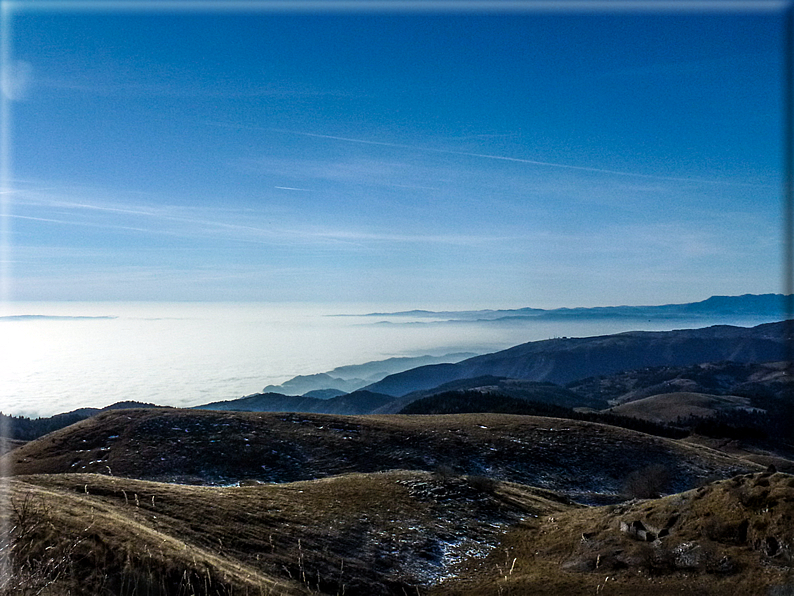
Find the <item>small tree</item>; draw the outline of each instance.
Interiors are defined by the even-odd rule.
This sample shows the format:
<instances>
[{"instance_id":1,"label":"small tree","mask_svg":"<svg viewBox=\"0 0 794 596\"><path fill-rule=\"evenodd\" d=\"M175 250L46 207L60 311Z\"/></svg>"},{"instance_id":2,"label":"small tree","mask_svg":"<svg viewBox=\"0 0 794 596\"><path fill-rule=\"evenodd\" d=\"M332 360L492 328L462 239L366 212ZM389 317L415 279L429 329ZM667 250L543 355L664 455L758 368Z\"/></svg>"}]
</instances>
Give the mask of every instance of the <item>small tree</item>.
<instances>
[{"instance_id":1,"label":"small tree","mask_svg":"<svg viewBox=\"0 0 794 596\"><path fill-rule=\"evenodd\" d=\"M626 478L624 482L622 491L625 496L629 498L647 499L660 497L667 487L670 481L670 471L666 466L659 464L653 464L631 472Z\"/></svg>"}]
</instances>

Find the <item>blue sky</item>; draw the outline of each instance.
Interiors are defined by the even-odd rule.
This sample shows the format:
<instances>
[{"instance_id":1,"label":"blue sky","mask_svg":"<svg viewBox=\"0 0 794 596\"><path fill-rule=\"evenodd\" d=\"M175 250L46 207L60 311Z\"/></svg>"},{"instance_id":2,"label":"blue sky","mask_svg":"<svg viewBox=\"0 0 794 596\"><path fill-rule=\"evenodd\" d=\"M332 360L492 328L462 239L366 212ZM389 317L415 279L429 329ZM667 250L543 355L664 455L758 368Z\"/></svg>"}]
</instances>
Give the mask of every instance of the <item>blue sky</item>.
<instances>
[{"instance_id":1,"label":"blue sky","mask_svg":"<svg viewBox=\"0 0 794 596\"><path fill-rule=\"evenodd\" d=\"M782 11L673 11L558 11L469 11L341 10L290 13L261 9L168 11L81 9L64 2L49 10L31 10L23 3L12 9L4 72L7 141L11 147L5 184L5 297L17 300L183 300L373 302L470 307L541 307L688 302L717 295L782 291Z\"/></svg>"}]
</instances>

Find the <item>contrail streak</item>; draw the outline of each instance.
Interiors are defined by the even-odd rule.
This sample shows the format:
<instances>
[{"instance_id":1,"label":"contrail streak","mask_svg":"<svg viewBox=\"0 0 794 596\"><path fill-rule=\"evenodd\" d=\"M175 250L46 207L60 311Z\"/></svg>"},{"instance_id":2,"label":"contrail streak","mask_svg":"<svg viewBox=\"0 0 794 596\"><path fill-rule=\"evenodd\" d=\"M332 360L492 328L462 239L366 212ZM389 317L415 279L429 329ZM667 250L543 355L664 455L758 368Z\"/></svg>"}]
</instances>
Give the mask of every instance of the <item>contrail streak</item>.
<instances>
[{"instance_id":1,"label":"contrail streak","mask_svg":"<svg viewBox=\"0 0 794 596\"><path fill-rule=\"evenodd\" d=\"M709 179L677 177L648 174L558 163L488 154L452 150L401 144L320 134L279 129L269 129L275 132L354 143L389 147L434 153L446 154L519 163L547 167L607 174L648 179L684 182L698 182L702 183L757 187L766 185Z\"/></svg>"}]
</instances>

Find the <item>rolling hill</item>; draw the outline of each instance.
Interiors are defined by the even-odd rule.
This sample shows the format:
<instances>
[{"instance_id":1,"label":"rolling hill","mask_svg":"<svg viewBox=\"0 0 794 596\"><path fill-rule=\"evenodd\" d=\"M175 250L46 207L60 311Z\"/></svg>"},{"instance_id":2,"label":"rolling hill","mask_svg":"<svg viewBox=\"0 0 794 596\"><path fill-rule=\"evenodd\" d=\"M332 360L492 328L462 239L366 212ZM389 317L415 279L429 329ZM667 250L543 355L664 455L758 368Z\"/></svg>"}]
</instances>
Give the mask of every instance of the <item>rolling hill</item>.
<instances>
[{"instance_id":1,"label":"rolling hill","mask_svg":"<svg viewBox=\"0 0 794 596\"><path fill-rule=\"evenodd\" d=\"M304 396L291 396L274 393L255 394L238 399L211 403L197 406L193 409L209 410L259 412L296 412L319 413L346 415L357 415L368 414L394 401L394 397L363 390L346 393L329 398L322 398L312 397L308 394Z\"/></svg>"},{"instance_id":2,"label":"rolling hill","mask_svg":"<svg viewBox=\"0 0 794 596\"><path fill-rule=\"evenodd\" d=\"M710 419L762 410L771 418L784 419L792 385L786 361L785 323L746 328L724 326L659 333L641 332L534 342L461 362L407 370L350 394L319 393L318 397L265 393L188 409L135 407L131 402L69 415L86 418L1 454L0 502L7 504L9 541L1 544L11 570L0 594L152 596L327 595L439 596L597 594L660 596L675 593L784 596L793 592L794 478L766 465L792 462L772 453L748 450L737 442L698 436L675 440L585 420L553 417L554 413L582 409L581 416L609 416L603 410L667 422L693 414ZM736 302L714 299L707 308L736 308ZM391 415L400 408L434 415ZM489 413L495 409L527 415Z\"/></svg>"},{"instance_id":3,"label":"rolling hill","mask_svg":"<svg viewBox=\"0 0 794 596\"><path fill-rule=\"evenodd\" d=\"M307 482L220 487L187 486L92 474L35 475L12 480L10 499L19 514L24 554L31 560L57 561L61 566L60 593L133 595L146 594L291 594L404 595L456 575L461 559L487 554L504 529L529 515L552 514L573 507L552 493L511 484L487 485L464 477L442 478L428 473L397 471L378 474L351 474ZM28 572L45 571L31 565Z\"/></svg>"},{"instance_id":4,"label":"rolling hill","mask_svg":"<svg viewBox=\"0 0 794 596\"><path fill-rule=\"evenodd\" d=\"M580 507L549 491L472 476L395 470L381 473L350 474L303 482L215 487L182 485L95 474L22 475L1 486L2 496L11 505L12 529L11 574L5 587L15 593L136 596L266 594L277 596L312 594L456 596L490 594L579 596L608 591L617 595L686 593L707 596L777 594L791 586L792 536L791 518L794 513L794 477L771 470L735 476L682 493L600 507Z\"/></svg>"},{"instance_id":5,"label":"rolling hill","mask_svg":"<svg viewBox=\"0 0 794 596\"><path fill-rule=\"evenodd\" d=\"M705 418L711 418L721 413L737 411L746 412L759 410L753 407L750 399L746 397L713 395L704 393L682 392L671 392L628 402L609 409L610 412L660 423L669 423L683 422L690 417Z\"/></svg>"},{"instance_id":6,"label":"rolling hill","mask_svg":"<svg viewBox=\"0 0 794 596\"><path fill-rule=\"evenodd\" d=\"M616 405L664 393L691 392L719 395L737 395L769 400L783 400L788 398L794 388L794 378L789 374L790 364L785 361L746 363L723 361L719 362L705 362L688 366L658 366L624 371L611 375L605 375L578 380L567 384L566 388L587 399L601 399L612 405Z\"/></svg>"},{"instance_id":7,"label":"rolling hill","mask_svg":"<svg viewBox=\"0 0 794 596\"><path fill-rule=\"evenodd\" d=\"M659 464L670 471L669 491L686 490L708 478L757 469L756 464L707 449L630 430L594 423L553 418L491 414L422 416L345 417L315 414L230 412L170 409L166 410L123 410L106 412L50 434L8 453L0 463L15 474L102 473L141 479L196 484L227 484L245 480L265 482L292 482L354 472L369 473L397 469L433 471L443 466L461 474L477 475L556 490L585 503L619 499L625 479L636 470Z\"/></svg>"}]
</instances>

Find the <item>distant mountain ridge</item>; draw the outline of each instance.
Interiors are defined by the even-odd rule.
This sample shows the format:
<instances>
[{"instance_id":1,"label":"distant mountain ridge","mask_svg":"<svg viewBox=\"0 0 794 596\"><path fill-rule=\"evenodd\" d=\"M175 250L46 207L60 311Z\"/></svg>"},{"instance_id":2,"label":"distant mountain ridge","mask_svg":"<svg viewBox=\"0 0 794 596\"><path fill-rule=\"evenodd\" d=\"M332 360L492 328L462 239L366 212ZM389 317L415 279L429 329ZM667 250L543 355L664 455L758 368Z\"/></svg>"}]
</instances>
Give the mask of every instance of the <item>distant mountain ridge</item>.
<instances>
[{"instance_id":1,"label":"distant mountain ridge","mask_svg":"<svg viewBox=\"0 0 794 596\"><path fill-rule=\"evenodd\" d=\"M400 397L413 392L428 390L443 384L463 379L489 375L499 377L537 381L547 381L560 384L593 376L613 374L621 371L654 366L680 366L717 361L758 362L785 360L788 354L789 322L763 324L750 328L720 325L698 329L690 329L662 332L630 332L595 337L555 339L531 342L493 353L468 359L456 364L442 364L421 367L393 375L365 388L370 391Z\"/></svg>"},{"instance_id":2,"label":"distant mountain ridge","mask_svg":"<svg viewBox=\"0 0 794 596\"><path fill-rule=\"evenodd\" d=\"M457 311L440 311L416 310L387 313L371 313L364 316L377 317L390 316L435 319L442 319L448 322L465 322L501 321L521 319L548 320L578 318L592 318L611 317L671 319L680 318L726 316L749 316L786 318L788 306L786 296L782 294L745 294L738 296L714 296L702 301L690 303L640 306L614 306L543 309L527 307L516 309Z\"/></svg>"},{"instance_id":3,"label":"distant mountain ridge","mask_svg":"<svg viewBox=\"0 0 794 596\"><path fill-rule=\"evenodd\" d=\"M391 313L369 313L365 317L391 317L411 319L420 319L422 323L477 323L488 322L508 324L512 322L543 321L570 321L576 319L638 319L646 320L704 319L704 324L720 322L720 318L737 317L759 318L759 322L786 318L787 297L781 294L746 294L738 296L714 296L699 302L650 306L615 306L542 309L529 307L503 310L433 311L421 309ZM320 390L331 390L348 393L367 388L391 375L430 365L455 364L478 355L470 353L454 353L441 356L398 357L356 365L340 366L330 371L309 375L299 375L279 385L267 385L261 392L295 396L300 396ZM449 367L441 367L437 371L444 383L455 379L444 376ZM332 392L310 396L322 399L335 396ZM417 390L429 390L432 386L424 386ZM548 380L552 379L529 377L533 380ZM511 375L496 374L503 377Z\"/></svg>"},{"instance_id":4,"label":"distant mountain ridge","mask_svg":"<svg viewBox=\"0 0 794 596\"><path fill-rule=\"evenodd\" d=\"M774 362L786 360L789 322L778 322L749 328L721 325L703 328L660 332L633 332L582 338L565 338L531 342L493 353L467 359L455 364L450 363L422 366L395 374L352 393L332 396L289 396L272 392L251 395L238 399L201 405L198 409L255 411L285 411L356 415L397 413L413 401L441 392L485 389L515 398L567 407L603 408L607 406L605 399L594 394L575 394L558 386L573 381L651 367L687 366L709 362L732 361L742 363Z\"/></svg>"},{"instance_id":5,"label":"distant mountain ridge","mask_svg":"<svg viewBox=\"0 0 794 596\"><path fill-rule=\"evenodd\" d=\"M395 399L391 396L361 390L327 399L318 398L307 396L291 396L275 393L266 393L256 394L237 399L217 402L196 406L192 409L210 410L264 412L298 412L352 415L367 414L386 405Z\"/></svg>"},{"instance_id":6,"label":"distant mountain ridge","mask_svg":"<svg viewBox=\"0 0 794 596\"><path fill-rule=\"evenodd\" d=\"M279 385L267 385L261 393L276 393L284 395L299 396L322 390L333 390L349 393L382 379L389 375L425 365L441 363L454 363L478 355L470 352L459 352L440 356L394 357L382 360L368 362L361 364L340 366L326 373L320 373L309 375L299 375ZM327 399L316 394L319 399Z\"/></svg>"}]
</instances>

